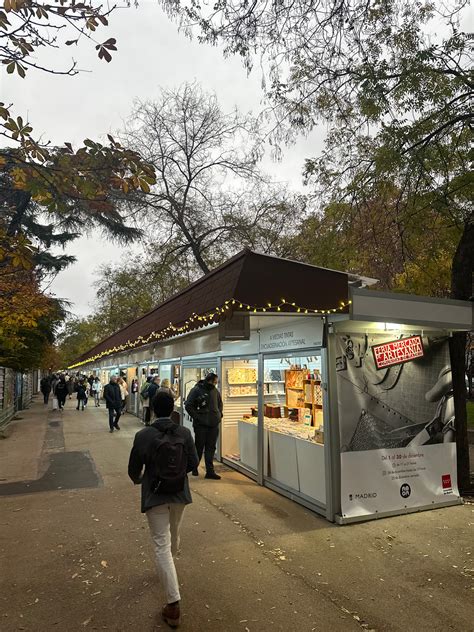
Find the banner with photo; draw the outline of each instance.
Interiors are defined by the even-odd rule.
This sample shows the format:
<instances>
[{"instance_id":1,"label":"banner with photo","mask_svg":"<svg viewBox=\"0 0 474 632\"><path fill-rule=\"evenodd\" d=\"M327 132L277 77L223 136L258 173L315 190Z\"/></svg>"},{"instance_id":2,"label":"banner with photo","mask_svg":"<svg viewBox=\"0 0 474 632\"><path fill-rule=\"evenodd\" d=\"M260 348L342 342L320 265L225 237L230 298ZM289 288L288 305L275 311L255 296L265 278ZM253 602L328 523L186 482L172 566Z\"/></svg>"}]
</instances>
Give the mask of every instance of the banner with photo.
<instances>
[{"instance_id":1,"label":"banner with photo","mask_svg":"<svg viewBox=\"0 0 474 632\"><path fill-rule=\"evenodd\" d=\"M448 341L447 337L424 337L396 332L387 332L383 334L336 334L336 363L341 453L341 511L344 518L361 517L425 506L439 504L458 499L454 418L454 403Z\"/></svg>"}]
</instances>

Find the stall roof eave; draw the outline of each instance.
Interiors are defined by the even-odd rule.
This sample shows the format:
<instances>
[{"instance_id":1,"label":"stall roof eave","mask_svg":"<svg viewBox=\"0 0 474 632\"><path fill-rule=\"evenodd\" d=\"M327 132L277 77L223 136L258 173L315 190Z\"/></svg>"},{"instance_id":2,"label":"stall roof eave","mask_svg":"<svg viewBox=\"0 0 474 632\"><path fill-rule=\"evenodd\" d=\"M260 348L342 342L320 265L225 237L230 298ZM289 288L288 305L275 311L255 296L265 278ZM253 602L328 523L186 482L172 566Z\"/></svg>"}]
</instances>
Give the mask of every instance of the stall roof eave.
<instances>
[{"instance_id":1,"label":"stall roof eave","mask_svg":"<svg viewBox=\"0 0 474 632\"><path fill-rule=\"evenodd\" d=\"M257 253L247 249L239 253L217 268L199 279L151 311L100 342L79 358L75 366L110 355L130 350L183 333L187 333L231 315L234 307L237 311L242 303L249 311L277 310L277 306L285 302L281 312L294 312L298 309L310 312L336 310L347 310L348 288L351 283L364 284L363 277L355 277L346 273L322 268L290 260ZM198 318L207 315L204 319Z\"/></svg>"},{"instance_id":2,"label":"stall roof eave","mask_svg":"<svg viewBox=\"0 0 474 632\"><path fill-rule=\"evenodd\" d=\"M354 321L377 322L383 322L413 325L426 325L427 327L444 329L454 331L469 331L474 329L474 302L437 298L392 292L382 292L358 288L350 288L350 296L352 301L350 318Z\"/></svg>"}]
</instances>

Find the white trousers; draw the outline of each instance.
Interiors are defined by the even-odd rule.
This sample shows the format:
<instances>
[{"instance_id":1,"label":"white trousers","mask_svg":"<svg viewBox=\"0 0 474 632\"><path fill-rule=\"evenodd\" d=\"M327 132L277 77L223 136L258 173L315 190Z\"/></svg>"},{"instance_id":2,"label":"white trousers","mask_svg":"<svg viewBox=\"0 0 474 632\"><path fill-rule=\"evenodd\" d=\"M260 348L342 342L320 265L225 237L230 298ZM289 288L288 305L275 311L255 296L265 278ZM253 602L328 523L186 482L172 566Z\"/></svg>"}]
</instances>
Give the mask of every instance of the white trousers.
<instances>
[{"instance_id":1,"label":"white trousers","mask_svg":"<svg viewBox=\"0 0 474 632\"><path fill-rule=\"evenodd\" d=\"M173 603L180 600L179 585L175 566L173 556L177 554L179 550L180 536L180 531L185 505L181 503L176 503L172 504L156 506L146 511L150 532L154 543L156 559L160 581L165 591L167 599L167 603Z\"/></svg>"}]
</instances>

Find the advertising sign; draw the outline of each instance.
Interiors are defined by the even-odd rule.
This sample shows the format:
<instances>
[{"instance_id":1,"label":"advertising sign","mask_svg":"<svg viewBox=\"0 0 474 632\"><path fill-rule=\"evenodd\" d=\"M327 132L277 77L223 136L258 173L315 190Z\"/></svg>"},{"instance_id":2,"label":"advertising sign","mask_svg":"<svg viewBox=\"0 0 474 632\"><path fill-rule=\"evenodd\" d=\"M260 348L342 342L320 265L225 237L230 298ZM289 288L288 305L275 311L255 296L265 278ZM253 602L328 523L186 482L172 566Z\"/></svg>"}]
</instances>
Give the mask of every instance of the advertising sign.
<instances>
[{"instance_id":1,"label":"advertising sign","mask_svg":"<svg viewBox=\"0 0 474 632\"><path fill-rule=\"evenodd\" d=\"M413 360L417 358L423 357L424 353L421 336L417 335L390 342L379 344L372 347L376 368L381 369Z\"/></svg>"},{"instance_id":2,"label":"advertising sign","mask_svg":"<svg viewBox=\"0 0 474 632\"><path fill-rule=\"evenodd\" d=\"M418 336L400 336L396 341L384 335L338 334L336 338L337 349L336 358L341 455L341 507L343 518L361 517L431 505L458 499L452 380L447 337L422 339Z\"/></svg>"}]
</instances>

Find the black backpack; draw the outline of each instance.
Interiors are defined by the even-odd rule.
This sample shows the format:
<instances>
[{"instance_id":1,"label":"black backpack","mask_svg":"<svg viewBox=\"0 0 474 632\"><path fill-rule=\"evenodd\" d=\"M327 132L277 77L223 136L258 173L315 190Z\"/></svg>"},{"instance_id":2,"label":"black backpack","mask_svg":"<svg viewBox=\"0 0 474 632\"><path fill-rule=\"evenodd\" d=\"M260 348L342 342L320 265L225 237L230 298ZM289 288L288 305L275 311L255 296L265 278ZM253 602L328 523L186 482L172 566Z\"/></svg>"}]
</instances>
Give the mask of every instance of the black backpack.
<instances>
[{"instance_id":1,"label":"black backpack","mask_svg":"<svg viewBox=\"0 0 474 632\"><path fill-rule=\"evenodd\" d=\"M152 443L150 455L150 462L152 474L151 479L152 489L153 493L171 494L183 491L187 472L187 455L185 449L185 439L176 432L177 426L173 424L163 430L156 428L157 434Z\"/></svg>"}]
</instances>

